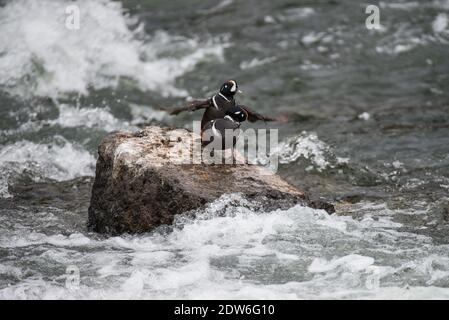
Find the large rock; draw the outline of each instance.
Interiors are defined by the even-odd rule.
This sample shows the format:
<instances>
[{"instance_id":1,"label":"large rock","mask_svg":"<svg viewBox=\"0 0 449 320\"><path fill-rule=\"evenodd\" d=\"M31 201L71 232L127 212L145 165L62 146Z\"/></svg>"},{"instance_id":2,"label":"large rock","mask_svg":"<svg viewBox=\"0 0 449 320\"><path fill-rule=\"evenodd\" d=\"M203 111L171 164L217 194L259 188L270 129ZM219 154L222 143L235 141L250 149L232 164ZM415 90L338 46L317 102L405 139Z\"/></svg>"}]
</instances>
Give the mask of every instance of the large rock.
<instances>
[{"instance_id":1,"label":"large rock","mask_svg":"<svg viewBox=\"0 0 449 320\"><path fill-rule=\"evenodd\" d=\"M241 193L244 197L257 200L265 207L270 209L287 207L299 203L325 209L329 212L333 212L333 206L319 201L310 201L307 195L292 186L276 175L268 174L259 167L252 165L228 165L180 164L191 153L191 140L200 138L188 130L153 127L148 127L136 134L119 132L111 134L104 139L98 149L99 156L97 162L96 173L89 210L88 226L90 230L107 234L136 233L147 232L162 224L171 224L176 214L191 212L213 201L226 193Z\"/></svg>"}]
</instances>

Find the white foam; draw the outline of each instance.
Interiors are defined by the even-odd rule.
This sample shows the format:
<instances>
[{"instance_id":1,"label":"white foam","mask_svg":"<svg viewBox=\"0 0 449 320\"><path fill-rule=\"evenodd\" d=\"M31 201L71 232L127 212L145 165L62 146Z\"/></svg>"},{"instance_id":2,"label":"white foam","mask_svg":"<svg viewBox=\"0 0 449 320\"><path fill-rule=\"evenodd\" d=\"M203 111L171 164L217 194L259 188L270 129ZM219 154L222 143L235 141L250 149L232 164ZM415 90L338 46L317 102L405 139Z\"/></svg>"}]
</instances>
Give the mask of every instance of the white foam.
<instances>
[{"instance_id":1,"label":"white foam","mask_svg":"<svg viewBox=\"0 0 449 320\"><path fill-rule=\"evenodd\" d=\"M147 122L153 120L162 121L167 118L169 117L169 116L166 111L162 110L156 110L153 108L149 106L130 103L129 105L130 107L131 114L133 118L131 122L131 123L135 125Z\"/></svg>"},{"instance_id":2,"label":"white foam","mask_svg":"<svg viewBox=\"0 0 449 320\"><path fill-rule=\"evenodd\" d=\"M315 10L313 8L307 7L300 7L296 8L293 8L285 10L283 14L278 17L278 19L282 22L294 22L296 21L305 19L315 14Z\"/></svg>"},{"instance_id":3,"label":"white foam","mask_svg":"<svg viewBox=\"0 0 449 320\"><path fill-rule=\"evenodd\" d=\"M403 10L410 11L415 9L426 8L433 8L445 10L449 10L449 1L447 0L434 0L432 1L420 2L416 1L398 2L388 2L380 1L379 4L381 8L388 8L398 10Z\"/></svg>"},{"instance_id":4,"label":"white foam","mask_svg":"<svg viewBox=\"0 0 449 320\"><path fill-rule=\"evenodd\" d=\"M448 24L449 23L447 14L443 13L440 13L435 19L432 24L432 27L435 33L441 33L447 30Z\"/></svg>"},{"instance_id":5,"label":"white foam","mask_svg":"<svg viewBox=\"0 0 449 320\"><path fill-rule=\"evenodd\" d=\"M86 128L91 128L108 132L119 130L133 131L138 129L136 125L153 120L161 121L168 117L167 111L159 110L155 110L149 106L139 105L130 103L129 106L132 120L128 121L116 118L112 113L109 107L83 107L70 105L62 103L57 105L58 111L58 118L50 120L29 120L14 129L4 130L0 133L5 136L13 136L24 133L36 132L47 126L59 126L63 128L75 128L79 127ZM39 106L32 106L39 109Z\"/></svg>"},{"instance_id":6,"label":"white foam","mask_svg":"<svg viewBox=\"0 0 449 320\"><path fill-rule=\"evenodd\" d=\"M366 268L374 263L374 259L372 257L368 257L355 254L351 254L346 256L328 261L324 259L318 258L314 259L308 269L309 272L315 273L319 273L328 272L337 268L343 268L347 269L351 272L359 272L366 269Z\"/></svg>"},{"instance_id":7,"label":"white foam","mask_svg":"<svg viewBox=\"0 0 449 320\"><path fill-rule=\"evenodd\" d=\"M364 112L360 114L359 113L358 118L366 121L370 119L371 117L371 116L368 112Z\"/></svg>"},{"instance_id":8,"label":"white foam","mask_svg":"<svg viewBox=\"0 0 449 320\"><path fill-rule=\"evenodd\" d=\"M414 50L414 49L437 42L448 43L443 37L435 37L434 35L426 33L419 25L412 25L409 23L404 22L397 25L396 30L387 35L379 41L375 49L379 53L391 55L397 55ZM438 30L444 26L445 20L444 15L439 18L437 17L433 24L434 28Z\"/></svg>"},{"instance_id":9,"label":"white foam","mask_svg":"<svg viewBox=\"0 0 449 320\"><path fill-rule=\"evenodd\" d=\"M294 162L301 157L308 159L313 163L317 170L322 170L331 164L329 162L326 158L328 154L331 152L329 146L319 139L316 133L309 133L304 131L298 136L290 138L283 142L279 143L278 148L273 152L279 156L279 163L289 163Z\"/></svg>"},{"instance_id":10,"label":"white foam","mask_svg":"<svg viewBox=\"0 0 449 320\"><path fill-rule=\"evenodd\" d=\"M338 164L349 164L350 160L350 158L346 157L336 157L336 160Z\"/></svg>"},{"instance_id":11,"label":"white foam","mask_svg":"<svg viewBox=\"0 0 449 320\"><path fill-rule=\"evenodd\" d=\"M0 36L0 84L8 88L11 92L22 95L26 94L46 96L55 96L69 92L87 94L89 87L100 89L107 87L117 87L120 78L129 78L142 90L156 90L165 95L186 95L185 91L175 89L174 82L176 78L193 69L198 62L210 57L222 59L223 49L227 45L214 40L204 41L172 36L164 32L156 32L153 37L146 39L142 25L132 31L130 26L137 24L136 20L124 13L120 2L104 0L55 1L51 0L17 0L8 2L0 11L0 22L2 29ZM65 27L65 10L68 5L77 5L80 10L80 30L70 30ZM177 58L163 56L164 50L178 51Z\"/></svg>"},{"instance_id":12,"label":"white foam","mask_svg":"<svg viewBox=\"0 0 449 320\"><path fill-rule=\"evenodd\" d=\"M397 294L406 294L403 298L449 298L449 289L435 287L449 278L449 261L445 254L447 246L435 246L425 237L397 231L402 226L389 219L397 212L387 209L385 205L359 204L361 210L369 215L360 221L347 216L330 216L323 211L298 206L285 210L258 212L252 208L255 204L242 199L239 195L227 195L211 204L194 219L178 216L172 232L156 231L145 235L112 237L102 240L76 233L72 235L47 235L36 232L23 232L23 228L2 229L0 243L1 247L37 247L43 254L39 256L39 270L50 264L51 275L31 277L5 263L0 269L17 277L20 281L0 289L0 299L131 299L229 299L280 299L351 298L362 299L397 298ZM73 290L64 288L64 271L66 265L74 265L80 268L80 288ZM61 274L55 273L54 265L61 266ZM369 213L376 214L376 219L371 219ZM408 281L415 282L406 289ZM288 283L284 276L288 272Z\"/></svg>"},{"instance_id":13,"label":"white foam","mask_svg":"<svg viewBox=\"0 0 449 320\"><path fill-rule=\"evenodd\" d=\"M32 245L49 244L56 246L63 247L84 246L89 244L92 241L84 235L78 233L74 233L68 236L59 234L49 236L39 232L32 231L32 232L24 234L17 234L11 237L0 237L0 243L2 247L9 248L17 248L24 247Z\"/></svg>"},{"instance_id":14,"label":"white foam","mask_svg":"<svg viewBox=\"0 0 449 320\"><path fill-rule=\"evenodd\" d=\"M300 68L303 70L309 71L310 70L319 70L323 67L321 66L313 63L308 60L306 60L301 64Z\"/></svg>"},{"instance_id":15,"label":"white foam","mask_svg":"<svg viewBox=\"0 0 449 320\"><path fill-rule=\"evenodd\" d=\"M270 57L262 59L254 58L252 60L248 61L244 61L240 63L240 68L243 70L245 70L257 67L270 63L274 62L277 59L274 57Z\"/></svg>"},{"instance_id":16,"label":"white foam","mask_svg":"<svg viewBox=\"0 0 449 320\"><path fill-rule=\"evenodd\" d=\"M380 0L379 4L381 8L388 8L402 10L409 10L417 8L420 4L417 2L411 1L413 2L390 2L388 3L381 1Z\"/></svg>"},{"instance_id":17,"label":"white foam","mask_svg":"<svg viewBox=\"0 0 449 320\"><path fill-rule=\"evenodd\" d=\"M12 195L9 193L8 188L8 178L9 172L4 168L0 168L0 198L10 198Z\"/></svg>"},{"instance_id":18,"label":"white foam","mask_svg":"<svg viewBox=\"0 0 449 320\"><path fill-rule=\"evenodd\" d=\"M206 14L212 14L220 12L224 11L222 10L228 7L234 3L234 0L222 0L224 1L220 1L218 4L211 8L203 11Z\"/></svg>"},{"instance_id":19,"label":"white foam","mask_svg":"<svg viewBox=\"0 0 449 320\"><path fill-rule=\"evenodd\" d=\"M267 24L274 24L276 22L274 18L270 15L266 15L265 17L264 15L264 22Z\"/></svg>"},{"instance_id":20,"label":"white foam","mask_svg":"<svg viewBox=\"0 0 449 320\"><path fill-rule=\"evenodd\" d=\"M67 180L82 176L92 176L94 172L95 158L89 152L59 136L55 136L54 142L46 144L38 144L25 140L4 146L0 150L0 169L3 173L0 182L0 196L6 197L11 196L7 192L8 178L14 174L19 174L25 171L32 171L34 179L48 178L60 181Z\"/></svg>"},{"instance_id":21,"label":"white foam","mask_svg":"<svg viewBox=\"0 0 449 320\"><path fill-rule=\"evenodd\" d=\"M319 41L324 35L323 31L318 33L314 32L310 32L302 37L302 43L306 45L310 45L315 43Z\"/></svg>"},{"instance_id":22,"label":"white foam","mask_svg":"<svg viewBox=\"0 0 449 320\"><path fill-rule=\"evenodd\" d=\"M127 130L136 129L127 122L117 119L111 114L108 108L81 108L62 104L58 106L59 111L59 115L57 119L49 121L48 123L54 125L58 125L64 128L80 127L93 128L99 128L108 132L116 130Z\"/></svg>"},{"instance_id":23,"label":"white foam","mask_svg":"<svg viewBox=\"0 0 449 320\"><path fill-rule=\"evenodd\" d=\"M20 279L23 274L20 268L8 266L6 265L0 264L0 275L4 275L16 277Z\"/></svg>"}]
</instances>

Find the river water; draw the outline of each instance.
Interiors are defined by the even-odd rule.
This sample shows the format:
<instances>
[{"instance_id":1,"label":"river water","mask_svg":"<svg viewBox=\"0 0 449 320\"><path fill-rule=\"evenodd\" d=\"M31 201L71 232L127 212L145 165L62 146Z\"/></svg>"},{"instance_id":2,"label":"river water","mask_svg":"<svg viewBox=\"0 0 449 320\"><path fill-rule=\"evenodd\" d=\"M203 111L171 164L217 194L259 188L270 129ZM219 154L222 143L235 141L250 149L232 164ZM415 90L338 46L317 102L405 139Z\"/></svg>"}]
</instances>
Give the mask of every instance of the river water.
<instances>
[{"instance_id":1,"label":"river water","mask_svg":"<svg viewBox=\"0 0 449 320\"><path fill-rule=\"evenodd\" d=\"M422 299L449 298L449 0L408 1L373 1L380 9L380 30L368 30L365 25L367 3L354 0L290 1L223 0L217 1L57 0L0 0L0 299L174 298L371 299ZM268 128L279 129L281 166L278 173L292 184L336 203L339 214L329 216L323 211L298 206L285 210L262 212L236 194L226 195L198 213L198 220L179 218L170 233L164 227L144 235L106 238L86 231L87 212L99 141L113 130L137 130L145 124L191 127L191 121L199 119L200 113L171 117L163 110L183 105L188 98L209 97L228 78L237 79L243 92L237 100L269 116L289 112L290 122L267 124ZM66 28L66 6L75 5L80 9L80 29ZM79 272L79 285L66 284L68 268ZM265 124L251 124L246 127L265 128Z\"/></svg>"}]
</instances>

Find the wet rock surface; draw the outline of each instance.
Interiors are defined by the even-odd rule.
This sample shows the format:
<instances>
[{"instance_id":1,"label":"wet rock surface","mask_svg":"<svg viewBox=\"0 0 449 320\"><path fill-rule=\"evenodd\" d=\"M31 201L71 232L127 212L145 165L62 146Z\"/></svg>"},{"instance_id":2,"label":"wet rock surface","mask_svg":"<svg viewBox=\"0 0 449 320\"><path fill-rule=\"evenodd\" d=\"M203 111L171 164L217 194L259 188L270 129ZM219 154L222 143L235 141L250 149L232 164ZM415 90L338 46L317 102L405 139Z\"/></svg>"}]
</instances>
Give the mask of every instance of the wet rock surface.
<instances>
[{"instance_id":1,"label":"wet rock surface","mask_svg":"<svg viewBox=\"0 0 449 320\"><path fill-rule=\"evenodd\" d=\"M152 126L133 134L120 132L112 133L103 140L98 149L99 154L89 210L88 225L89 230L105 234L140 233L149 231L160 225L171 224L175 215L198 209L215 200L224 194L239 193L246 198L260 202L266 210L286 208L299 203L331 212L335 212L332 205L316 199L312 200L303 192L290 185L277 175L268 173L265 169L253 165L243 164L232 165L226 164L207 165L186 163L192 153L192 141L199 138L193 133L184 129L163 128Z\"/></svg>"}]
</instances>

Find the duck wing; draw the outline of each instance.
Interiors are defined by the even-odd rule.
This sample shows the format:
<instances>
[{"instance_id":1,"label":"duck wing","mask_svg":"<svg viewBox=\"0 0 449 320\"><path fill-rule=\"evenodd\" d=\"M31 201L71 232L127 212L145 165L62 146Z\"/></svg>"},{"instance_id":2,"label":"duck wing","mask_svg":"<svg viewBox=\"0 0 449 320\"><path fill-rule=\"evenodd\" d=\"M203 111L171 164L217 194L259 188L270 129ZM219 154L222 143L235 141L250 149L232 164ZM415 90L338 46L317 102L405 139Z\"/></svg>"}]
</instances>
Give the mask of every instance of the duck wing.
<instances>
[{"instance_id":1,"label":"duck wing","mask_svg":"<svg viewBox=\"0 0 449 320\"><path fill-rule=\"evenodd\" d=\"M278 119L260 114L256 112L249 108L250 107L240 105L240 106L247 114L247 120L250 122L255 122L259 120L268 121L277 121Z\"/></svg>"},{"instance_id":2,"label":"duck wing","mask_svg":"<svg viewBox=\"0 0 449 320\"><path fill-rule=\"evenodd\" d=\"M171 115L176 115L182 112L188 111L192 112L201 109L205 109L211 106L212 104L211 98L206 100L194 100L191 102L186 106L180 107L175 109L170 112Z\"/></svg>"}]
</instances>

